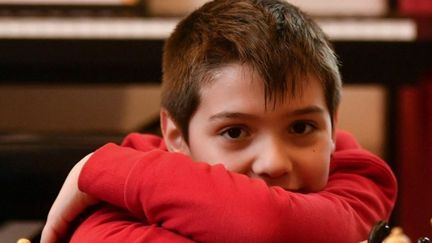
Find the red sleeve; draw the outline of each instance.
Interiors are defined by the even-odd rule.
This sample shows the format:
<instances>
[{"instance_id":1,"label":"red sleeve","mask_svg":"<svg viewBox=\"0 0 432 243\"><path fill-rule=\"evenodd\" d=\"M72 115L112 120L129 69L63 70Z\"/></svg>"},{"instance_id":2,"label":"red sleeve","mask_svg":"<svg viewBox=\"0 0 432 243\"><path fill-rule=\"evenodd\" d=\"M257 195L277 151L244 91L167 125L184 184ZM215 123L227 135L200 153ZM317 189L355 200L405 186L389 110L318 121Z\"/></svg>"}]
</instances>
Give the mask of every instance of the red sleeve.
<instances>
[{"instance_id":1,"label":"red sleeve","mask_svg":"<svg viewBox=\"0 0 432 243\"><path fill-rule=\"evenodd\" d=\"M204 163L196 163L186 156L158 150L144 152L111 144L103 147L96 152L87 163L82 172L79 183L82 190L105 201L126 209L137 217L146 218L151 222L170 230L176 231L197 241L208 242L278 242L283 241L356 242L366 239L367 233L375 221L388 218L395 200L396 184L393 174L383 161L372 155L359 149L350 149L334 152L328 186L320 193L301 194L286 191L279 187L269 187L261 180L226 171L222 166L210 166Z\"/></svg>"},{"instance_id":2,"label":"red sleeve","mask_svg":"<svg viewBox=\"0 0 432 243\"><path fill-rule=\"evenodd\" d=\"M175 233L154 225L147 225L133 217L126 211L110 206L106 205L93 213L81 223L75 231L70 241L72 243L89 243L102 242L106 243L115 242L142 243L192 243L192 241Z\"/></svg>"},{"instance_id":3,"label":"red sleeve","mask_svg":"<svg viewBox=\"0 0 432 243\"><path fill-rule=\"evenodd\" d=\"M338 132L337 130L336 143L336 151L340 151L350 149L358 149L361 147L359 143L356 140L353 135L345 131L339 130Z\"/></svg>"}]
</instances>

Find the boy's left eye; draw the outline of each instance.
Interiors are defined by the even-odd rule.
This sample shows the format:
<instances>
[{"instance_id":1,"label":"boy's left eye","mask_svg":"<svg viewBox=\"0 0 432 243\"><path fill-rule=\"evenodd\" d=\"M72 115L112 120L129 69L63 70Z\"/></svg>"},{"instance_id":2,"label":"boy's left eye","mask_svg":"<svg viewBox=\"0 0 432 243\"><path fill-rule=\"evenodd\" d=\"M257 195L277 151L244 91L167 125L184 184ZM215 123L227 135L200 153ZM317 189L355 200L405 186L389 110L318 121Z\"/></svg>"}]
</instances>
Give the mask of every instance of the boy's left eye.
<instances>
[{"instance_id":1,"label":"boy's left eye","mask_svg":"<svg viewBox=\"0 0 432 243\"><path fill-rule=\"evenodd\" d=\"M290 133L297 134L307 134L311 132L315 129L315 126L309 122L303 121L298 121L300 122L296 122L290 126L289 131Z\"/></svg>"}]
</instances>

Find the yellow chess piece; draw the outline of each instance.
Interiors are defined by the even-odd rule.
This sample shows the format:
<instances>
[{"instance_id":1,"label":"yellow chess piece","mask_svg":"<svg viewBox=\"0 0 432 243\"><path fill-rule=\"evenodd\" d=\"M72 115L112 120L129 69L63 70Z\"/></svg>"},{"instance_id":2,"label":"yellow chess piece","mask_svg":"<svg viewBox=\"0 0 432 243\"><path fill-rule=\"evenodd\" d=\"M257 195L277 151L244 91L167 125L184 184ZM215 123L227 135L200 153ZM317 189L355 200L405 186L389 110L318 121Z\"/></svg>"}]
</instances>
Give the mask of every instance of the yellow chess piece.
<instances>
[{"instance_id":1,"label":"yellow chess piece","mask_svg":"<svg viewBox=\"0 0 432 243\"><path fill-rule=\"evenodd\" d=\"M411 243L411 242L407 235L405 235L401 227L394 227L391 231L390 235L382 242L385 243Z\"/></svg>"},{"instance_id":2,"label":"yellow chess piece","mask_svg":"<svg viewBox=\"0 0 432 243\"><path fill-rule=\"evenodd\" d=\"M31 241L27 239L23 238L20 239L16 242L19 243L31 243Z\"/></svg>"}]
</instances>

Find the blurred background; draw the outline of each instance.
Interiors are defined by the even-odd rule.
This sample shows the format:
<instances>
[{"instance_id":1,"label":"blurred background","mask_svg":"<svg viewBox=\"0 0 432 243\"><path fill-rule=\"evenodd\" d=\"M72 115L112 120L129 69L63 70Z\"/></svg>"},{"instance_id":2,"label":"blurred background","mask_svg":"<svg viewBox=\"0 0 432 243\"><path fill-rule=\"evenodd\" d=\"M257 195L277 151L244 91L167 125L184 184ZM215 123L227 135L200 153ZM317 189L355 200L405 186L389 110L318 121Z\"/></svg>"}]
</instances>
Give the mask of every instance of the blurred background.
<instances>
[{"instance_id":1,"label":"blurred background","mask_svg":"<svg viewBox=\"0 0 432 243\"><path fill-rule=\"evenodd\" d=\"M164 42L180 19L207 1L201 0L0 0L0 193L0 242L13 242L21 236L37 240L48 211L71 167L85 155L107 142L120 142L124 135L131 132L159 133L158 115L161 73L161 55ZM329 37L341 62L341 72L345 83L340 114L340 128L351 131L365 148L384 158L396 173L399 181L399 199L390 222L392 226L401 226L413 240L421 236L432 236L429 220L432 216L432 137L432 0L289 0L314 17Z\"/></svg>"}]
</instances>

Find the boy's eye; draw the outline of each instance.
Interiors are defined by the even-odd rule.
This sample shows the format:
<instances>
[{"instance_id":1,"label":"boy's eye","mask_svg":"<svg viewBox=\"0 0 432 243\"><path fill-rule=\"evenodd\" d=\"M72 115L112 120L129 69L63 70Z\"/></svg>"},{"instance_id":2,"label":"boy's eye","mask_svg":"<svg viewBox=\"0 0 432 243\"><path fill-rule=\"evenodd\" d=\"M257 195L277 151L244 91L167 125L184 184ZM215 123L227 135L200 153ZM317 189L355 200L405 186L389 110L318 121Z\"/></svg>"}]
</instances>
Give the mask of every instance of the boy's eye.
<instances>
[{"instance_id":1,"label":"boy's eye","mask_svg":"<svg viewBox=\"0 0 432 243\"><path fill-rule=\"evenodd\" d=\"M302 121L298 122L296 122L290 126L289 131L290 133L299 134L307 134L313 131L314 128L315 130L315 127L310 123Z\"/></svg>"},{"instance_id":2,"label":"boy's eye","mask_svg":"<svg viewBox=\"0 0 432 243\"><path fill-rule=\"evenodd\" d=\"M240 127L232 127L227 129L221 133L222 136L231 140L235 140L242 139L248 136L248 132L244 129Z\"/></svg>"}]
</instances>

